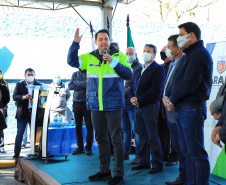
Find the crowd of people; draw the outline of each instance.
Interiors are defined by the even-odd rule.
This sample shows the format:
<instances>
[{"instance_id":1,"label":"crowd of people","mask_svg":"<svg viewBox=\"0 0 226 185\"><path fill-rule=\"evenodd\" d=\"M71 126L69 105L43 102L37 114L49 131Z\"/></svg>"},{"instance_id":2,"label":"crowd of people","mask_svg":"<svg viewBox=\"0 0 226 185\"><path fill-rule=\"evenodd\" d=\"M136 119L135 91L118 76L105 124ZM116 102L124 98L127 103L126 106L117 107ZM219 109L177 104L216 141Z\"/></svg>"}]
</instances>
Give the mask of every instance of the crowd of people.
<instances>
[{"instance_id":1,"label":"crowd of people","mask_svg":"<svg viewBox=\"0 0 226 185\"><path fill-rule=\"evenodd\" d=\"M209 53L205 48L201 39L201 30L195 23L190 22L179 25L179 34L171 35L166 42L167 46L163 48L160 54L164 64L160 66L155 60L157 50L156 46L152 44L145 44L142 57L144 65L140 64L134 47L127 48L126 55L119 51L116 45L110 46L109 34L107 30L99 30L95 36L95 43L98 49L86 54L78 55L79 44L83 36L79 34L79 28L76 29L73 43L69 49L67 61L70 66L86 70L87 72L87 80L86 103L87 109L91 111L91 118L95 133L95 138L98 144L99 149L100 171L93 175L89 176L90 181L106 180L109 179L108 185L123 184L124 169L123 160L129 159L129 153L131 145L131 137L133 132L136 144L136 156L130 163L137 164L130 169L134 170L149 169L148 173L153 174L163 171L164 160L168 160L165 165L176 165L179 161L179 176L172 182L166 182L166 184L173 185L195 185L209 185L210 167L207 153L204 147L204 123L207 111L206 102L209 98L212 85L212 80L213 62ZM212 135L212 141L220 146L220 138L224 139L224 120L222 116L218 116L221 120ZM115 165L113 171L113 179L109 168L110 158L110 144L109 140L112 141L115 161ZM211 112L215 117L223 110L222 103L219 103L220 109ZM171 142L164 143L164 134L168 132ZM161 120L165 120L165 123L161 125ZM221 99L225 99L222 92ZM167 129L161 128L167 125Z\"/></svg>"},{"instance_id":2,"label":"crowd of people","mask_svg":"<svg viewBox=\"0 0 226 185\"><path fill-rule=\"evenodd\" d=\"M54 93L54 100L50 112L51 118L59 114L66 118L66 103L71 94L69 90L73 90L73 109L76 125L75 129L77 140L77 149L71 154L76 155L83 154L92 155L93 132L95 131L95 139L98 143L100 166L100 170L95 174L88 177L90 181L109 180L108 185L119 185L124 183L124 160L128 160L131 150L132 137L134 137L136 147L135 157L131 162L131 170L148 169L148 174L156 174L164 170L164 165L169 166L179 164L179 175L173 182L165 182L169 185L209 185L210 167L208 156L204 146L204 123L207 113L206 102L209 98L212 85L213 62L211 56L204 46L201 37L201 31L198 25L191 22L187 22L178 26L180 34L170 35L160 54L164 64L160 65L155 60L157 53L157 47L152 44L145 44L142 57L144 64L140 64L135 47L127 47L125 54L121 52L117 43L111 43L108 31L104 29L98 31L95 35L95 43L98 49L85 54L77 55L82 37L79 33L79 28L76 29L73 42L68 51L67 61L70 66L80 69L73 73L67 89L58 74L54 76L52 85L58 93ZM33 100L33 91L25 86L30 85L42 85L35 78L35 71L31 68L27 68L24 75L25 80L17 83L13 95L13 99L17 104L16 118L17 122L17 133L15 141L15 152L14 159L19 158L24 131L27 125L31 123L31 116ZM226 129L225 118L226 108L225 97L226 85L223 85L220 89L215 101L210 104L210 112L218 122L212 134L211 138L214 143L221 147L220 140L226 143ZM4 152L3 130L7 127L5 121L9 98L8 84L4 81L0 70L1 89L0 87L0 109L1 123L0 128L1 140L0 151ZM87 131L86 146L84 144L82 130L83 120L84 118ZM110 169L111 143L114 159L113 177Z\"/></svg>"}]
</instances>

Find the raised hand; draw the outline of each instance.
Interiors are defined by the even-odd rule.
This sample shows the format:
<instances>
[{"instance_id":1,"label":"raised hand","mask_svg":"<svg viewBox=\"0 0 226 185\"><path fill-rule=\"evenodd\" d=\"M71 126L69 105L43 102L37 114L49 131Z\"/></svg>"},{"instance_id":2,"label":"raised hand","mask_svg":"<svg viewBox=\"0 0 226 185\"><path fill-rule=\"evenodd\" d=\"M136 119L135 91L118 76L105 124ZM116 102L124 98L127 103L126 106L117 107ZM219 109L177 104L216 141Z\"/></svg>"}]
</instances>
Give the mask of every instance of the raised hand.
<instances>
[{"instance_id":1,"label":"raised hand","mask_svg":"<svg viewBox=\"0 0 226 185\"><path fill-rule=\"evenodd\" d=\"M74 38L74 42L75 42L79 43L81 40L83 35L79 36L79 28L77 28L75 32Z\"/></svg>"}]
</instances>

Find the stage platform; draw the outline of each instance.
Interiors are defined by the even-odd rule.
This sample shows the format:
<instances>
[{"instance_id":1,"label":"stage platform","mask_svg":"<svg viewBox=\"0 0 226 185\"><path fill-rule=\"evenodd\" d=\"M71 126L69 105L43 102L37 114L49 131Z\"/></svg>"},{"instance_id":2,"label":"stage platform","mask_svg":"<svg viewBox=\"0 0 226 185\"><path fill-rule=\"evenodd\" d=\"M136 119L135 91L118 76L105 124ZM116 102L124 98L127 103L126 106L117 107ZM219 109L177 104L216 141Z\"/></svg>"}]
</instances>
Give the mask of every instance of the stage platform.
<instances>
[{"instance_id":1,"label":"stage platform","mask_svg":"<svg viewBox=\"0 0 226 185\"><path fill-rule=\"evenodd\" d=\"M102 185L107 184L107 181L90 182L88 179L88 175L92 175L99 171L99 160L98 151L94 151L92 156L88 156L84 154L78 155L71 155L70 153L66 161L64 157L60 158L50 159L46 165L45 160L34 157L31 159L25 158L28 160L39 169L43 171L58 182L63 185L74 185L78 184L95 185ZM175 180L178 175L178 165L174 166L164 166L164 171L160 173L156 174L148 174L148 170L132 171L131 168L130 162L134 157L134 155L130 155L130 159L124 161L125 169L125 174L124 178L125 182L124 184L131 185L144 185L148 184L155 185L164 185L166 181L171 181ZM221 178L211 174L210 181L210 185L226 185L226 179ZM111 160L111 169L113 169L114 162L115 161Z\"/></svg>"}]
</instances>

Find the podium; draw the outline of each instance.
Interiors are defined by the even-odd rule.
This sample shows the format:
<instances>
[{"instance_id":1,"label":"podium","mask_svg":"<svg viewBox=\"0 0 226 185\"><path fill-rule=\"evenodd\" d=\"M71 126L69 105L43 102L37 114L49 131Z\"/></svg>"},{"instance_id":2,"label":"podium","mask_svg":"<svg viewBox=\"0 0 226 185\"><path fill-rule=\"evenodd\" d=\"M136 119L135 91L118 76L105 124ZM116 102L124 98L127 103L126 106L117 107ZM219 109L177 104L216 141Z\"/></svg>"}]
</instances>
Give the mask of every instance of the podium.
<instances>
[{"instance_id":1,"label":"podium","mask_svg":"<svg viewBox=\"0 0 226 185\"><path fill-rule=\"evenodd\" d=\"M30 154L27 155L30 160L32 156L36 156L45 160L46 164L50 158L51 159L59 157L65 157L66 161L68 155L58 154L52 154L48 153L47 149L48 147L48 130L50 111L52 101L55 90L56 89L50 88L47 86L28 85L27 88L29 88L33 90L33 101L31 119L31 149Z\"/></svg>"}]
</instances>

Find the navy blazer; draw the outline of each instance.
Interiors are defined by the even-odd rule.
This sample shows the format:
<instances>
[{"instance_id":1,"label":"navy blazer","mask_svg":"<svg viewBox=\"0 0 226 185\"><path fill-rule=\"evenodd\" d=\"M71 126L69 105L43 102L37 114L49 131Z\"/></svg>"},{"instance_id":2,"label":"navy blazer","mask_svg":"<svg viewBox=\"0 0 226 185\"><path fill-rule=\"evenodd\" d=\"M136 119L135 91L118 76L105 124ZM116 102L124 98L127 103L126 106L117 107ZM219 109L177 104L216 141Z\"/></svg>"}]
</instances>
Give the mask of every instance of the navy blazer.
<instances>
[{"instance_id":1,"label":"navy blazer","mask_svg":"<svg viewBox=\"0 0 226 185\"><path fill-rule=\"evenodd\" d=\"M16 119L22 120L20 119L26 119L27 117L28 111L29 113L28 107L29 101L28 99L22 100L22 97L27 94L28 94L27 84L25 80L22 81L17 83L16 82L16 86L13 94L13 100L18 102L17 104ZM35 80L33 85L41 85L41 84L36 82Z\"/></svg>"},{"instance_id":2,"label":"navy blazer","mask_svg":"<svg viewBox=\"0 0 226 185\"><path fill-rule=\"evenodd\" d=\"M205 105L205 101L209 99L212 83L212 78L213 64L212 57L203 45L203 41L200 40L193 44L183 51L186 55L182 66L179 74L175 75L174 80L171 86L171 92L170 101L176 106L200 106Z\"/></svg>"},{"instance_id":3,"label":"navy blazer","mask_svg":"<svg viewBox=\"0 0 226 185\"><path fill-rule=\"evenodd\" d=\"M165 76L164 68L160 65L153 61L151 65L144 71L142 75L141 76L142 67L138 68L135 72L133 77L132 82L128 96L129 100L133 97L137 97L138 102L140 108L148 104L159 104L159 102L161 95L163 85Z\"/></svg>"}]
</instances>

